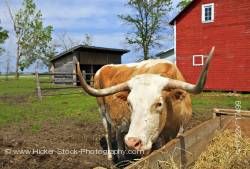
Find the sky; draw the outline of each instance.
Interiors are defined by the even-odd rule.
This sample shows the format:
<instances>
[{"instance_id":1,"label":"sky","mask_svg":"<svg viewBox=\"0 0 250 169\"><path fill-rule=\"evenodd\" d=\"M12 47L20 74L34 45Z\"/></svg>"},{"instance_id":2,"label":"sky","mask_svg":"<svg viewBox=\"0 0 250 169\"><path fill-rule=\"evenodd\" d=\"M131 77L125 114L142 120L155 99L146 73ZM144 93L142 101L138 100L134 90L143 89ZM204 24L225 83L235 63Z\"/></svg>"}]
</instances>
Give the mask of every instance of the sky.
<instances>
[{"instance_id":1,"label":"sky","mask_svg":"<svg viewBox=\"0 0 250 169\"><path fill-rule=\"evenodd\" d=\"M125 5L128 0L34 0L37 6L37 8L41 10L43 16L44 26L52 25L54 30L52 35L54 40L58 42L60 37L65 34L77 43L84 39L85 34L89 34L92 38L92 45L94 46L115 48L130 49L129 53L122 56L122 62L125 63L135 62L141 55L141 53L136 51L133 47L126 44L125 37L127 32L130 31L130 27L122 22L118 17L119 14L127 14L133 11ZM6 52L0 56L0 72L4 72L6 68L6 63L7 55L10 59L11 71L14 71L15 67L15 55L16 49L14 33L7 7L6 8L5 0L0 0L0 18L1 22L0 25L9 31L9 38L3 46L6 50ZM173 47L173 41L170 37L172 32L166 22L166 28L163 32L163 38L161 42L162 46L159 48L152 49L152 55L170 48ZM22 0L7 0L13 12L17 11L21 6ZM175 6L180 0L173 0L173 10L168 17L170 19L174 17L178 11ZM35 66L32 66L24 70L27 72L32 72ZM45 70L41 66L41 71Z\"/></svg>"}]
</instances>

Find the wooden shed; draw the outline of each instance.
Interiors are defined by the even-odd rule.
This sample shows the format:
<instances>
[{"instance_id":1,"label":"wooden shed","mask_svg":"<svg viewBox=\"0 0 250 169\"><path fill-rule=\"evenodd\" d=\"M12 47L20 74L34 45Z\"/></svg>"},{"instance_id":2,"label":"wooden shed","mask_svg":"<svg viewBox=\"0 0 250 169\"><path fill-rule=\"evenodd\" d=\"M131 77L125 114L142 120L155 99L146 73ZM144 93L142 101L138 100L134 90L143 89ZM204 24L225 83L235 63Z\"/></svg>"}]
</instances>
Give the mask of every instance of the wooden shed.
<instances>
[{"instance_id":1,"label":"wooden shed","mask_svg":"<svg viewBox=\"0 0 250 169\"><path fill-rule=\"evenodd\" d=\"M166 59L172 62L173 63L175 63L176 59L174 51L174 48L169 48L171 49L168 49L164 51L162 51L156 54L155 57L157 58Z\"/></svg>"},{"instance_id":2,"label":"wooden shed","mask_svg":"<svg viewBox=\"0 0 250 169\"><path fill-rule=\"evenodd\" d=\"M215 46L215 51L213 59L210 66L207 81L205 88L208 90L213 90L249 92L250 90L250 71L249 67L250 63L250 13L250 1L246 0L242 1L232 0L193 0L190 4L179 13L179 14L169 23L174 26L175 37L175 42L176 64L188 82L195 83L199 76L202 66L205 62L207 53L211 50L212 46Z\"/></svg>"},{"instance_id":3,"label":"wooden shed","mask_svg":"<svg viewBox=\"0 0 250 169\"><path fill-rule=\"evenodd\" d=\"M73 59L74 55L79 60L80 64L81 70L86 72L86 80L89 82L94 75L97 71L99 69L103 66L107 64L120 64L121 62L121 56L130 51L123 49L119 49L109 48L90 46L79 45L70 49L59 54L53 59L51 61L52 65L51 68L51 72L56 75L54 75L53 80L54 78L54 83L59 84L72 84L76 85L77 83L77 79L75 74L76 72L75 63L74 65Z\"/></svg>"}]
</instances>

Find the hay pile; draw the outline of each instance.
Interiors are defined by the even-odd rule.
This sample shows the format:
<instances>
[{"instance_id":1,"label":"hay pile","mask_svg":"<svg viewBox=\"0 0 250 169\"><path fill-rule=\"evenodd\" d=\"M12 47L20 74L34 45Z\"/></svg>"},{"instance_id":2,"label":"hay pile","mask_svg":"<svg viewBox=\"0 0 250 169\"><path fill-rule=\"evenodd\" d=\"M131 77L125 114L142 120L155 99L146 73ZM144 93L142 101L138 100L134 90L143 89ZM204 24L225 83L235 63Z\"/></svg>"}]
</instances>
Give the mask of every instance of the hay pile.
<instances>
[{"instance_id":1,"label":"hay pile","mask_svg":"<svg viewBox=\"0 0 250 169\"><path fill-rule=\"evenodd\" d=\"M243 137L238 138L233 132L229 130L226 130L222 132L218 132L214 138L212 140L210 144L207 148L207 150L202 153L193 166L188 167L188 169L249 169L250 167L250 138L241 138ZM159 169L178 169L182 168L173 160L173 158L168 159L170 160L164 161L158 161L159 165ZM236 138L239 139L238 146L240 149L240 153L237 153L237 149Z\"/></svg>"},{"instance_id":2,"label":"hay pile","mask_svg":"<svg viewBox=\"0 0 250 169\"><path fill-rule=\"evenodd\" d=\"M193 167L190 168L195 169L246 169L250 167L250 139L248 138L237 138L239 141L238 145L240 152L239 154L237 150L236 138L235 134L231 131L227 130L221 133L220 133L215 137L214 138L209 146L208 145L207 151L203 152L195 163Z\"/></svg>"}]
</instances>

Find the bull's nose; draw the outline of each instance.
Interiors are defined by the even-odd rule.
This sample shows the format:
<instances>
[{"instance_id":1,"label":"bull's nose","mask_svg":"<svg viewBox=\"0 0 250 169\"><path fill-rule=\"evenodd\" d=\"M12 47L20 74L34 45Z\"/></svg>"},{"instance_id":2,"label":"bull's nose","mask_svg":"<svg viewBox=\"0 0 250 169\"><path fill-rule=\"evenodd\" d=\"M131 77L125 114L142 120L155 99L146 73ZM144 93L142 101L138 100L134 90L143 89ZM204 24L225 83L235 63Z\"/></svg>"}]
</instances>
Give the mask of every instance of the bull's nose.
<instances>
[{"instance_id":1,"label":"bull's nose","mask_svg":"<svg viewBox=\"0 0 250 169\"><path fill-rule=\"evenodd\" d=\"M142 145L142 141L138 138L134 137L130 137L126 139L125 142L128 147L132 149L139 150L140 149Z\"/></svg>"}]
</instances>

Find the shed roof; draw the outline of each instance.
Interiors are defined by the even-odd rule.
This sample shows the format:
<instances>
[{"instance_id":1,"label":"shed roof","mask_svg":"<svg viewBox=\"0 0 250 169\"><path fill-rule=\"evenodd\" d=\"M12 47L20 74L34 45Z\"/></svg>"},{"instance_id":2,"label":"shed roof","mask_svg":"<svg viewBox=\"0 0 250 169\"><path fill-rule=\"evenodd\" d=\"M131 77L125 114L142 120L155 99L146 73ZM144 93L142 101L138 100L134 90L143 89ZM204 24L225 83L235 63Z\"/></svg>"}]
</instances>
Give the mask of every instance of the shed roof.
<instances>
[{"instance_id":1,"label":"shed roof","mask_svg":"<svg viewBox=\"0 0 250 169\"><path fill-rule=\"evenodd\" d=\"M51 62L53 62L59 59L60 58L65 56L76 51L93 51L93 52L95 51L104 52L117 53L121 55L126 53L130 51L125 49L108 48L103 47L89 46L83 45L79 45L74 47L73 47L68 50L65 51L60 53L59 54L54 57L56 58L51 59Z\"/></svg>"},{"instance_id":2,"label":"shed roof","mask_svg":"<svg viewBox=\"0 0 250 169\"><path fill-rule=\"evenodd\" d=\"M175 16L169 23L170 25L174 25L174 21L177 19L190 8L195 1L196 0L192 0L188 5Z\"/></svg>"},{"instance_id":3,"label":"shed roof","mask_svg":"<svg viewBox=\"0 0 250 169\"><path fill-rule=\"evenodd\" d=\"M170 54L174 52L174 48L170 48L164 51L162 51L160 52L155 55L156 57L160 57L162 55L166 54Z\"/></svg>"}]
</instances>

